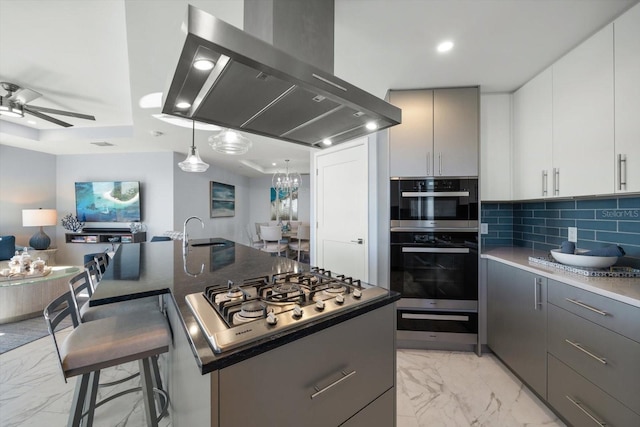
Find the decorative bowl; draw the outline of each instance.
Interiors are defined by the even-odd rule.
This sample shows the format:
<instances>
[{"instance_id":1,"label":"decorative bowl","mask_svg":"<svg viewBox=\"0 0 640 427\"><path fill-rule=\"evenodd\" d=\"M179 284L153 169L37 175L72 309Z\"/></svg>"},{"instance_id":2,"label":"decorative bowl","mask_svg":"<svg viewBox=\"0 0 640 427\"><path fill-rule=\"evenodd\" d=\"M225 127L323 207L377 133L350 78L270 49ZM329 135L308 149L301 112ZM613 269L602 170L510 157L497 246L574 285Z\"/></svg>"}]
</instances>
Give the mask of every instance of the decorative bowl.
<instances>
[{"instance_id":1,"label":"decorative bowl","mask_svg":"<svg viewBox=\"0 0 640 427\"><path fill-rule=\"evenodd\" d=\"M552 249L551 252L552 257L559 263L575 267L596 268L606 268L611 266L617 262L618 258L615 256L611 257L595 256L581 255L589 251L585 249L576 249L576 254L561 253L559 249Z\"/></svg>"}]
</instances>

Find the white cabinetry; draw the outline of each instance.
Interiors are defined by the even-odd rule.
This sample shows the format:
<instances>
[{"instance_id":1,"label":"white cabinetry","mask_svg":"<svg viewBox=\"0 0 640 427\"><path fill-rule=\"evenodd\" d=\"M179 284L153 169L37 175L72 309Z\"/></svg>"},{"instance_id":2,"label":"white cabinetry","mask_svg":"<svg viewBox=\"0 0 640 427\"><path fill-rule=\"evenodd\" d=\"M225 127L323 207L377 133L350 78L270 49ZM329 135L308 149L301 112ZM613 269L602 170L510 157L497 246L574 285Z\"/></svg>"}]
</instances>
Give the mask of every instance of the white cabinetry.
<instances>
[{"instance_id":1,"label":"white cabinetry","mask_svg":"<svg viewBox=\"0 0 640 427\"><path fill-rule=\"evenodd\" d=\"M515 92L513 96L514 148L513 173L513 192L515 199L527 199L547 197L553 195L552 164L552 123L553 119L552 106L552 69L548 68Z\"/></svg>"},{"instance_id":2,"label":"white cabinetry","mask_svg":"<svg viewBox=\"0 0 640 427\"><path fill-rule=\"evenodd\" d=\"M553 65L553 138L554 196L574 196L612 193L614 186L614 113L613 40L613 25L610 24L563 57Z\"/></svg>"},{"instance_id":3,"label":"white cabinetry","mask_svg":"<svg viewBox=\"0 0 640 427\"><path fill-rule=\"evenodd\" d=\"M478 176L479 117L479 91L477 87L460 88L405 90L395 90L389 91L388 101L402 109L402 124L392 127L389 131L389 171L391 177L456 176Z\"/></svg>"},{"instance_id":4,"label":"white cabinetry","mask_svg":"<svg viewBox=\"0 0 640 427\"><path fill-rule=\"evenodd\" d=\"M637 5L614 22L615 76L615 158L616 162L615 187L616 192L640 192L640 5Z\"/></svg>"},{"instance_id":5,"label":"white cabinetry","mask_svg":"<svg viewBox=\"0 0 640 427\"><path fill-rule=\"evenodd\" d=\"M511 94L487 94L480 97L481 127L481 174L481 199L488 201L510 200L512 196L511 179L511 166L512 162L511 149Z\"/></svg>"}]
</instances>

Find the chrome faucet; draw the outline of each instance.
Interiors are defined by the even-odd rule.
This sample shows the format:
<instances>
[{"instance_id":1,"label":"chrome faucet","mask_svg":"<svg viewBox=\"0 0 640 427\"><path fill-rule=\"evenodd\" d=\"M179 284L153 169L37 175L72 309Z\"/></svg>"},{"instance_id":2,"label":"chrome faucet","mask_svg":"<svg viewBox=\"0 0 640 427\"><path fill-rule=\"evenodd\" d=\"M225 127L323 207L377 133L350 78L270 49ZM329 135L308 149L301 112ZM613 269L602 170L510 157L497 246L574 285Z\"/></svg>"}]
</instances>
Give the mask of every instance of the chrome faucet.
<instances>
[{"instance_id":1,"label":"chrome faucet","mask_svg":"<svg viewBox=\"0 0 640 427\"><path fill-rule=\"evenodd\" d=\"M203 229L205 227L204 223L201 218L200 218L196 216L192 216L187 218L184 222L183 229L183 248L187 248L188 244L187 223L192 219L196 219L200 221Z\"/></svg>"}]
</instances>

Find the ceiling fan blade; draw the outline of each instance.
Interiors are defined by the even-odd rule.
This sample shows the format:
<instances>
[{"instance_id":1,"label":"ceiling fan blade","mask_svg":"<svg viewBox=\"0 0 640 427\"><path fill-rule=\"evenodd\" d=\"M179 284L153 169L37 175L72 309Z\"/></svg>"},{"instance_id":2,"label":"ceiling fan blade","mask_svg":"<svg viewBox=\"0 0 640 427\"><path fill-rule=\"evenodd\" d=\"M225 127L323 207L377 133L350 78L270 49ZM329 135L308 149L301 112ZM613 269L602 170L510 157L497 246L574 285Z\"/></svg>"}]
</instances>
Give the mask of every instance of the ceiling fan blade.
<instances>
[{"instance_id":1,"label":"ceiling fan blade","mask_svg":"<svg viewBox=\"0 0 640 427\"><path fill-rule=\"evenodd\" d=\"M32 105L28 105L28 107L31 111L35 111L52 114L62 115L89 120L95 120L95 116L78 113L60 110L42 107Z\"/></svg>"},{"instance_id":2,"label":"ceiling fan blade","mask_svg":"<svg viewBox=\"0 0 640 427\"><path fill-rule=\"evenodd\" d=\"M24 111L34 116L39 118L56 124L65 127L72 127L73 125L68 123L49 116L41 113L37 111L32 110L30 106L24 106Z\"/></svg>"},{"instance_id":3,"label":"ceiling fan blade","mask_svg":"<svg viewBox=\"0 0 640 427\"><path fill-rule=\"evenodd\" d=\"M18 102L22 104L26 104L42 96L42 94L31 89L25 88L21 88L11 96L11 99Z\"/></svg>"}]
</instances>

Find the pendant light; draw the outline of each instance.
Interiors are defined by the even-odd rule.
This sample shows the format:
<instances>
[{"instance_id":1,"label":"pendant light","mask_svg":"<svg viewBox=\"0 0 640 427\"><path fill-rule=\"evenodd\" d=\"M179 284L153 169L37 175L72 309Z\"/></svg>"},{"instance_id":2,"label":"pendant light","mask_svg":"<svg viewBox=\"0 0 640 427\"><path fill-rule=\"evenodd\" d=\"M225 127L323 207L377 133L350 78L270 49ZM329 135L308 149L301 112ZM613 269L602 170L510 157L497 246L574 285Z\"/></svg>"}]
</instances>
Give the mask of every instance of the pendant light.
<instances>
[{"instance_id":1,"label":"pendant light","mask_svg":"<svg viewBox=\"0 0 640 427\"><path fill-rule=\"evenodd\" d=\"M223 129L208 138L209 144L214 151L226 154L235 155L241 155L247 153L252 145L251 141L235 130L229 129Z\"/></svg>"},{"instance_id":2,"label":"pendant light","mask_svg":"<svg viewBox=\"0 0 640 427\"><path fill-rule=\"evenodd\" d=\"M193 125L192 132L192 144L190 148L186 159L182 162L178 163L178 165L183 171L188 172L204 172L209 168L209 164L202 161L199 155L198 150L195 146L195 121L192 121Z\"/></svg>"}]
</instances>

